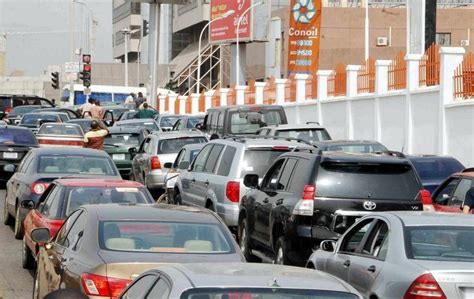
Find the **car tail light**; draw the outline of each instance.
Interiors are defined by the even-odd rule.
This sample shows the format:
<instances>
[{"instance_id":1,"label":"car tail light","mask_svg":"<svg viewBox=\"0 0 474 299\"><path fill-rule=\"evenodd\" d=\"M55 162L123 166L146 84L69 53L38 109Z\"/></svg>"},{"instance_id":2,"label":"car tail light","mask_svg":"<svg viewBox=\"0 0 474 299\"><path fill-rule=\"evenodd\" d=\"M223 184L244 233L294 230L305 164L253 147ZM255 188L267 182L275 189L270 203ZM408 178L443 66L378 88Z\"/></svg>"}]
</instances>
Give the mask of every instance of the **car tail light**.
<instances>
[{"instance_id":1,"label":"car tail light","mask_svg":"<svg viewBox=\"0 0 474 299\"><path fill-rule=\"evenodd\" d=\"M7 108L4 110L5 114L7 114L11 113L12 109L13 108Z\"/></svg>"},{"instance_id":2,"label":"car tail light","mask_svg":"<svg viewBox=\"0 0 474 299\"><path fill-rule=\"evenodd\" d=\"M84 292L89 296L96 296L117 298L121 293L127 286L131 281L126 279L120 279L104 276L87 273L84 272L81 276L81 282Z\"/></svg>"},{"instance_id":3,"label":"car tail light","mask_svg":"<svg viewBox=\"0 0 474 299\"><path fill-rule=\"evenodd\" d=\"M293 210L293 215L312 216L313 216L314 208L314 201L316 190L315 186L313 185L305 185L303 190L302 199L298 201Z\"/></svg>"},{"instance_id":4,"label":"car tail light","mask_svg":"<svg viewBox=\"0 0 474 299\"><path fill-rule=\"evenodd\" d=\"M41 182L36 182L32 184L31 191L36 194L39 195L43 194L45 190L46 190L49 185L49 183Z\"/></svg>"},{"instance_id":5,"label":"car tail light","mask_svg":"<svg viewBox=\"0 0 474 299\"><path fill-rule=\"evenodd\" d=\"M150 162L151 160L151 169L153 170L157 169L161 169L161 164L158 156L152 156Z\"/></svg>"},{"instance_id":6,"label":"car tail light","mask_svg":"<svg viewBox=\"0 0 474 299\"><path fill-rule=\"evenodd\" d=\"M428 190L424 189L419 192L421 198L422 204L426 205L430 205L433 204L433 203L430 192Z\"/></svg>"},{"instance_id":7,"label":"car tail light","mask_svg":"<svg viewBox=\"0 0 474 299\"><path fill-rule=\"evenodd\" d=\"M417 278L410 286L406 292L403 298L406 299L446 299L446 297L439 285L433 276L429 273L425 273Z\"/></svg>"},{"instance_id":8,"label":"car tail light","mask_svg":"<svg viewBox=\"0 0 474 299\"><path fill-rule=\"evenodd\" d=\"M226 196L231 202L235 203L239 203L240 197L240 182L234 181L229 181L226 186Z\"/></svg>"},{"instance_id":9,"label":"car tail light","mask_svg":"<svg viewBox=\"0 0 474 299\"><path fill-rule=\"evenodd\" d=\"M288 151L290 148L287 146L273 146L272 149L278 151Z\"/></svg>"}]
</instances>

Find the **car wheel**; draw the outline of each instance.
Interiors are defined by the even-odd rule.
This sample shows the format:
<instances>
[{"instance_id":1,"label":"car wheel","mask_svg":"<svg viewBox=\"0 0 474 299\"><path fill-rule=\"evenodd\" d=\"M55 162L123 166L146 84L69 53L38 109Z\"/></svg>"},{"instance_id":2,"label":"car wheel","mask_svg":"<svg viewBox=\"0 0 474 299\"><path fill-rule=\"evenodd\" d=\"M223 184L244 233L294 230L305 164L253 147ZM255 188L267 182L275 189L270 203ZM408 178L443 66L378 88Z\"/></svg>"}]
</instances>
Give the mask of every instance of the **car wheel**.
<instances>
[{"instance_id":1,"label":"car wheel","mask_svg":"<svg viewBox=\"0 0 474 299\"><path fill-rule=\"evenodd\" d=\"M26 243L25 236L23 237L22 246L22 267L25 269L32 269L34 266L34 260L30 250L27 245Z\"/></svg>"},{"instance_id":2,"label":"car wheel","mask_svg":"<svg viewBox=\"0 0 474 299\"><path fill-rule=\"evenodd\" d=\"M288 248L284 237L283 236L279 238L278 239L275 248L275 257L274 262L275 264L284 265L289 265L291 264L288 258Z\"/></svg>"},{"instance_id":3,"label":"car wheel","mask_svg":"<svg viewBox=\"0 0 474 299\"><path fill-rule=\"evenodd\" d=\"M15 239L16 239L20 240L23 236L23 224L21 219L20 218L20 209L18 206L16 209L15 224L14 229L14 233Z\"/></svg>"},{"instance_id":4,"label":"car wheel","mask_svg":"<svg viewBox=\"0 0 474 299\"><path fill-rule=\"evenodd\" d=\"M249 238L249 234L247 220L245 217L240 223L239 226L239 246L243 254L247 261L248 262L259 262L260 260L251 253L252 248L251 247L251 243Z\"/></svg>"},{"instance_id":5,"label":"car wheel","mask_svg":"<svg viewBox=\"0 0 474 299\"><path fill-rule=\"evenodd\" d=\"M3 211L4 209L4 221L3 221L5 225L9 225L13 224L13 217L9 214L7 206L7 200L5 196Z\"/></svg>"},{"instance_id":6,"label":"car wheel","mask_svg":"<svg viewBox=\"0 0 474 299\"><path fill-rule=\"evenodd\" d=\"M169 204L168 198L166 193L163 193L156 201L156 203L160 203Z\"/></svg>"},{"instance_id":7,"label":"car wheel","mask_svg":"<svg viewBox=\"0 0 474 299\"><path fill-rule=\"evenodd\" d=\"M180 193L176 193L174 197L175 204L178 205L182 205L182 199Z\"/></svg>"},{"instance_id":8,"label":"car wheel","mask_svg":"<svg viewBox=\"0 0 474 299\"><path fill-rule=\"evenodd\" d=\"M214 206L212 202L211 202L207 204L206 208L214 212L215 212Z\"/></svg>"},{"instance_id":9,"label":"car wheel","mask_svg":"<svg viewBox=\"0 0 474 299\"><path fill-rule=\"evenodd\" d=\"M39 299L39 286L38 269L35 273L33 287L33 291L32 298L35 299Z\"/></svg>"}]
</instances>

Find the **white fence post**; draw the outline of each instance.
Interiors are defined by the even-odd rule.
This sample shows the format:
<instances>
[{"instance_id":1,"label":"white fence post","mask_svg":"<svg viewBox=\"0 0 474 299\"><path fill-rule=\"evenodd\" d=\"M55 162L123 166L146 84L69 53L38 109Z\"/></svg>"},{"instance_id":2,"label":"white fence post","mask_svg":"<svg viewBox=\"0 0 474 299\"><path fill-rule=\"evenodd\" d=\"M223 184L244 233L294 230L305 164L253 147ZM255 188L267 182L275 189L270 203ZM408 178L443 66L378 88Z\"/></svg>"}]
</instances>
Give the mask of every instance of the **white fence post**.
<instances>
[{"instance_id":1,"label":"white fence post","mask_svg":"<svg viewBox=\"0 0 474 299\"><path fill-rule=\"evenodd\" d=\"M220 91L220 106L222 107L227 106L227 97L230 90L229 88L221 88Z\"/></svg>"},{"instance_id":2,"label":"white fence post","mask_svg":"<svg viewBox=\"0 0 474 299\"><path fill-rule=\"evenodd\" d=\"M185 96L178 96L179 104L179 113L181 114L185 114L186 112L186 99L189 97Z\"/></svg>"},{"instance_id":3,"label":"white fence post","mask_svg":"<svg viewBox=\"0 0 474 299\"><path fill-rule=\"evenodd\" d=\"M165 106L166 96L164 95L160 95L158 96L159 100L159 113L162 114L165 112Z\"/></svg>"},{"instance_id":4,"label":"white fence post","mask_svg":"<svg viewBox=\"0 0 474 299\"><path fill-rule=\"evenodd\" d=\"M212 103L212 98L215 92L215 90L210 90L206 92L205 93L205 113L210 107L211 109Z\"/></svg>"},{"instance_id":5,"label":"white fence post","mask_svg":"<svg viewBox=\"0 0 474 299\"><path fill-rule=\"evenodd\" d=\"M346 93L347 97L353 97L357 96L358 92L358 82L357 84L358 78L358 73L361 69L361 65L347 65L346 70L346 74L347 78L346 83Z\"/></svg>"},{"instance_id":6,"label":"white fence post","mask_svg":"<svg viewBox=\"0 0 474 299\"><path fill-rule=\"evenodd\" d=\"M285 103L285 85L287 81L287 79L275 79L276 91L276 103L277 105L281 105Z\"/></svg>"},{"instance_id":7,"label":"white fence post","mask_svg":"<svg viewBox=\"0 0 474 299\"><path fill-rule=\"evenodd\" d=\"M175 94L173 95L169 95L168 98L168 112L171 113L175 113L174 109L175 101L176 101L178 96Z\"/></svg>"},{"instance_id":8,"label":"white fence post","mask_svg":"<svg viewBox=\"0 0 474 299\"><path fill-rule=\"evenodd\" d=\"M296 85L296 102L299 103L303 103L306 99L306 81L309 77L309 75L307 74L297 74L295 75Z\"/></svg>"},{"instance_id":9,"label":"white fence post","mask_svg":"<svg viewBox=\"0 0 474 299\"><path fill-rule=\"evenodd\" d=\"M389 79L388 77L388 73L389 65L393 62L390 60L377 60L375 63L375 93L378 95L382 94L386 94L388 91L388 83Z\"/></svg>"},{"instance_id":10,"label":"white fence post","mask_svg":"<svg viewBox=\"0 0 474 299\"><path fill-rule=\"evenodd\" d=\"M247 88L247 86L241 85L239 86L235 86L236 98L236 105L244 105L245 101L245 91Z\"/></svg>"},{"instance_id":11,"label":"white fence post","mask_svg":"<svg viewBox=\"0 0 474 299\"><path fill-rule=\"evenodd\" d=\"M317 73L318 82L317 80L318 88L317 86L318 95L318 99L319 101L326 100L328 97L328 77L332 74L332 70L318 70Z\"/></svg>"},{"instance_id":12,"label":"white fence post","mask_svg":"<svg viewBox=\"0 0 474 299\"><path fill-rule=\"evenodd\" d=\"M194 115L198 114L199 104L199 102L200 94L194 93L192 94L191 95L191 114Z\"/></svg>"},{"instance_id":13,"label":"white fence post","mask_svg":"<svg viewBox=\"0 0 474 299\"><path fill-rule=\"evenodd\" d=\"M265 85L266 87L266 82L255 82L255 104L263 104L264 91Z\"/></svg>"},{"instance_id":14,"label":"white fence post","mask_svg":"<svg viewBox=\"0 0 474 299\"><path fill-rule=\"evenodd\" d=\"M408 91L410 91L415 90L419 88L419 74L420 76L419 70L420 62L423 55L419 54L407 54L405 57L406 63L407 81L406 83Z\"/></svg>"}]
</instances>

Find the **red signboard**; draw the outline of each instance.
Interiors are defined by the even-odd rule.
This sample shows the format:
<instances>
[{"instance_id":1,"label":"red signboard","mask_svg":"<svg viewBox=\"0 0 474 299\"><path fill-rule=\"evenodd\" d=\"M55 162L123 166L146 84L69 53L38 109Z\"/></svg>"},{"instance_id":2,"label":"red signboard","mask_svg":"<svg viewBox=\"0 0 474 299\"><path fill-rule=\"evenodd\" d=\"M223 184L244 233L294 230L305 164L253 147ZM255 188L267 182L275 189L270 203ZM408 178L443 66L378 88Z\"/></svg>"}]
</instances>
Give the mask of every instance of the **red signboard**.
<instances>
[{"instance_id":1,"label":"red signboard","mask_svg":"<svg viewBox=\"0 0 474 299\"><path fill-rule=\"evenodd\" d=\"M235 42L236 38L237 26L238 21L243 12L245 12L252 4L252 0L211 0L211 20L218 18L230 10L235 10L234 14L226 18L211 23L210 28L210 41L214 43ZM252 34L252 12L248 11L244 16L240 25L239 32L239 40L243 41L247 41L251 40Z\"/></svg>"}]
</instances>

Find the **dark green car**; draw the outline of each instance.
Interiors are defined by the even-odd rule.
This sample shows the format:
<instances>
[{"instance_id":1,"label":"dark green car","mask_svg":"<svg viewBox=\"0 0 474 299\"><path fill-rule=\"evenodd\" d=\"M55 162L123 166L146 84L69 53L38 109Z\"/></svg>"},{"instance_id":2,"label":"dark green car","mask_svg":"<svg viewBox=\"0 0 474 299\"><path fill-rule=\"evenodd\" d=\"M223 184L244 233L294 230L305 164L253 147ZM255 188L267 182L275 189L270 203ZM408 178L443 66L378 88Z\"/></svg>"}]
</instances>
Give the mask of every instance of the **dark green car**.
<instances>
[{"instance_id":1,"label":"dark green car","mask_svg":"<svg viewBox=\"0 0 474 299\"><path fill-rule=\"evenodd\" d=\"M133 152L136 152L144 139L149 133L147 129L142 128L120 127L109 127L109 134L104 141L104 149L111 157L120 172L123 179L128 179L131 171L132 166Z\"/></svg>"}]
</instances>

